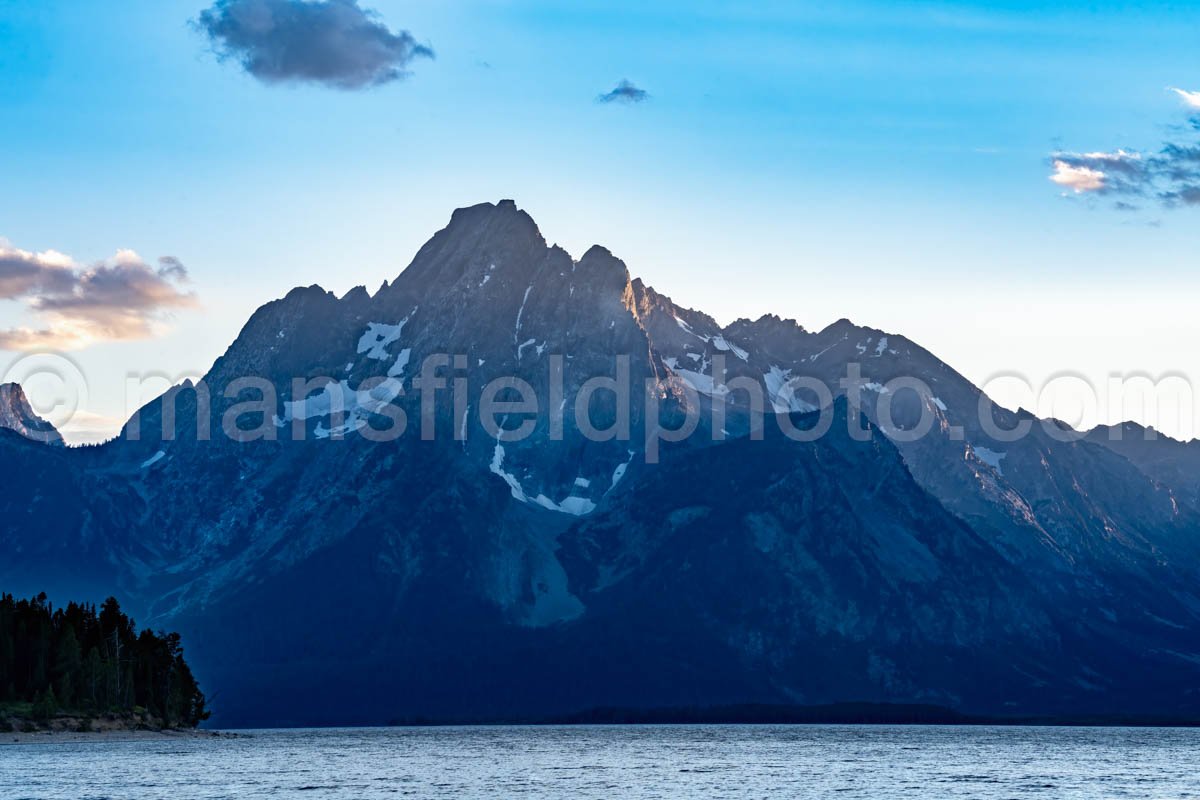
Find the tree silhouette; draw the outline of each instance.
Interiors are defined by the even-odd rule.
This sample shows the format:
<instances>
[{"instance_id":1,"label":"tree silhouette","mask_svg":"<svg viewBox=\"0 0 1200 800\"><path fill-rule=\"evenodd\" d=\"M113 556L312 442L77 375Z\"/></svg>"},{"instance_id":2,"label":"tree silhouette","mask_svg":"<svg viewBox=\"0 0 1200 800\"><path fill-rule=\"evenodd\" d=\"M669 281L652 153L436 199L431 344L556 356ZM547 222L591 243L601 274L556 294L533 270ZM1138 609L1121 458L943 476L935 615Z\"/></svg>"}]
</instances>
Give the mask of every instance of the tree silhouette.
<instances>
[{"instance_id":1,"label":"tree silhouette","mask_svg":"<svg viewBox=\"0 0 1200 800\"><path fill-rule=\"evenodd\" d=\"M174 633L137 632L134 622L122 612L116 598L109 598L100 606L71 603L64 609L53 609L44 593L29 600L15 600L12 595L0 595L0 704L33 703L32 716L42 722L60 712L92 714L132 712L137 706L166 726L194 727L208 717L205 698L183 656L180 637Z\"/></svg>"}]
</instances>

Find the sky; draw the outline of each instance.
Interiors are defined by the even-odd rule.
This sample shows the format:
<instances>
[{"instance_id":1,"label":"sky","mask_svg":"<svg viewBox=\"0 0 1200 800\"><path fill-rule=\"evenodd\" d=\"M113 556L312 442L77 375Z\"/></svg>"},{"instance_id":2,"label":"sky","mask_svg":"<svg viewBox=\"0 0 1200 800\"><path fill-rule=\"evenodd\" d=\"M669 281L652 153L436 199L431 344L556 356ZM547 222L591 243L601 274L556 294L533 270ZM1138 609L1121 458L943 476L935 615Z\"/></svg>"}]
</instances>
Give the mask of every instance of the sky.
<instances>
[{"instance_id":1,"label":"sky","mask_svg":"<svg viewBox=\"0 0 1200 800\"><path fill-rule=\"evenodd\" d=\"M815 331L841 318L911 337L1011 407L1018 405L1083 426L1132 418L1184 439L1198 434L1197 312L1200 197L1193 193L1200 135L1200 6L1189 3L622 2L503 0L37 0L0 0L0 380L23 380L34 404L78 442L110 436L137 406L181 378L203 375L259 305L314 282L336 293L393 279L457 207L510 197L535 218L544 235L577 256L601 242L658 290L723 322L775 312ZM63 406L64 379L77 399Z\"/></svg>"}]
</instances>

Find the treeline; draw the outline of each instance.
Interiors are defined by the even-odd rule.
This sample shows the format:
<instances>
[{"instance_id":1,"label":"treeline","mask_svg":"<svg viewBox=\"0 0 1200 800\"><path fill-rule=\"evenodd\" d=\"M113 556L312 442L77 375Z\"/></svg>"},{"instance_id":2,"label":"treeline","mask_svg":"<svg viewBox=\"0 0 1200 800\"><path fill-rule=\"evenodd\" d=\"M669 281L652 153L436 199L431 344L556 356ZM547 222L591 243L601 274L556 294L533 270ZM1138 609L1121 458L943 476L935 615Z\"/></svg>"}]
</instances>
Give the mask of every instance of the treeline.
<instances>
[{"instance_id":1,"label":"treeline","mask_svg":"<svg viewBox=\"0 0 1200 800\"><path fill-rule=\"evenodd\" d=\"M204 696L185 661L178 633L156 634L149 630L137 632L133 621L122 612L116 599L110 598L99 606L71 603L64 608L54 609L43 594L31 600L16 600L10 595L0 596L0 704L31 703L33 718L45 720L61 711L89 715L144 712L161 721L164 727L193 727L208 717Z\"/></svg>"}]
</instances>

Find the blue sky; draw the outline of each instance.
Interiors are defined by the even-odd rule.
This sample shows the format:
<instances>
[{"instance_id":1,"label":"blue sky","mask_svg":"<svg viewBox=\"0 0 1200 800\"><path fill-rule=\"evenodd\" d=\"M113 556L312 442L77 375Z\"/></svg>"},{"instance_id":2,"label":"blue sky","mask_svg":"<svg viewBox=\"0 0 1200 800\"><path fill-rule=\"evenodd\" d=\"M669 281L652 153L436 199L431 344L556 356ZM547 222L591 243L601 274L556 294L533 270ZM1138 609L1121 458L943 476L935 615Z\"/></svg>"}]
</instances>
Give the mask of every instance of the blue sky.
<instances>
[{"instance_id":1,"label":"blue sky","mask_svg":"<svg viewBox=\"0 0 1200 800\"><path fill-rule=\"evenodd\" d=\"M204 36L189 24L212 0L0 0L0 237L24 252L58 251L85 265L133 249L148 263L169 254L186 264L200 308L172 307L149 338L93 343L68 353L88 380L87 409L103 428L126 415L125 375L150 370L173 376L204 373L256 307L295 286L317 283L337 292L392 279L456 207L510 196L537 219L545 236L578 255L594 242L604 243L656 288L723 321L775 311L815 330L843 316L916 339L981 384L999 372L1022 371L1037 385L1064 370L1101 382L1112 372L1200 376L1193 354L1200 330L1193 308L1200 208L1165 208L1151 201L1135 212L1115 211L1104 197L1067 191L1048 181L1053 151L1154 150L1188 121L1188 108L1168 87L1200 90L1200 7L1190 4L1115 3L489 2L365 0L384 23L432 46L437 59L415 59L408 79L361 91L265 84L212 54ZM625 78L649 92L649 100L634 104L594 102ZM37 316L19 302L0 300L0 328L38 325ZM1057 414L1069 419L1083 401L1066 391ZM1164 429L1192 436L1191 421L1157 420ZM8 371L24 354L0 350L0 370ZM1100 410L1093 417L1145 417L1141 412ZM997 384L1001 401L1023 401Z\"/></svg>"}]
</instances>

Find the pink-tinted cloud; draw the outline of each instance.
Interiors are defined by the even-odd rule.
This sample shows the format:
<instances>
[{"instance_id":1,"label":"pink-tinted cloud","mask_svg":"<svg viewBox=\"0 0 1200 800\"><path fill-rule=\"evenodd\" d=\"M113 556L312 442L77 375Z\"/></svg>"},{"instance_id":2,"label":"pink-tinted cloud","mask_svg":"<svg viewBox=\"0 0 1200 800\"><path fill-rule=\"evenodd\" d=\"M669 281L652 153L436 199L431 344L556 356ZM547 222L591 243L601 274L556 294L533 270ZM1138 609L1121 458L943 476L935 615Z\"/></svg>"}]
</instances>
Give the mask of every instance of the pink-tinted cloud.
<instances>
[{"instance_id":1,"label":"pink-tinted cloud","mask_svg":"<svg viewBox=\"0 0 1200 800\"><path fill-rule=\"evenodd\" d=\"M185 288L189 282L186 269L177 258L163 257L156 267L149 266L133 251L119 251L112 259L87 267L81 266L65 255L52 251L37 253L14 248L6 240L0 240L0 299L22 303L28 311L46 323L45 327L0 329L0 350L73 349L97 342L149 338L162 331L167 314L175 310L193 308L198 304L195 294Z\"/></svg>"},{"instance_id":2,"label":"pink-tinted cloud","mask_svg":"<svg viewBox=\"0 0 1200 800\"><path fill-rule=\"evenodd\" d=\"M1185 126L1176 125L1172 128L1177 134L1174 141L1165 142L1158 150L1139 151L1122 149L1106 152L1057 152L1048 160L1052 170L1049 180L1073 194L1111 196L1119 209L1133 209L1143 202L1157 203L1167 207L1200 206L1200 117L1192 116ZM1189 106L1200 108L1200 93L1175 90Z\"/></svg>"}]
</instances>

